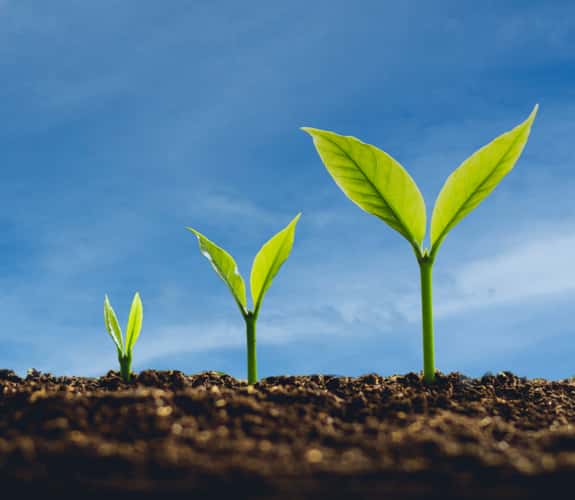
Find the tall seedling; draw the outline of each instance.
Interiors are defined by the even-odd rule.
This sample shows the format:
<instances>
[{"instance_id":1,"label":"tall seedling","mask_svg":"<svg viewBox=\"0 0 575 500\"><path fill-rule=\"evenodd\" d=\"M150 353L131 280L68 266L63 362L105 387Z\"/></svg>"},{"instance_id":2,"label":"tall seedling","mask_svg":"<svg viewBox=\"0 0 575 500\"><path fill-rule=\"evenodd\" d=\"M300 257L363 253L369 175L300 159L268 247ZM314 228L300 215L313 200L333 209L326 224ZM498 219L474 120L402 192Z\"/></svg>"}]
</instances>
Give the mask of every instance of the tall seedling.
<instances>
[{"instance_id":1,"label":"tall seedling","mask_svg":"<svg viewBox=\"0 0 575 500\"><path fill-rule=\"evenodd\" d=\"M295 228L301 214L298 214L288 225L263 245L253 261L250 278L250 285L253 305L253 309L248 309L244 281L232 256L193 228L187 227L197 237L201 253L209 260L214 270L226 284L231 292L238 306L246 324L248 383L253 384L258 381L256 351L256 323L264 296L282 265L287 259L292 249L295 236Z\"/></svg>"},{"instance_id":2,"label":"tall seedling","mask_svg":"<svg viewBox=\"0 0 575 500\"><path fill-rule=\"evenodd\" d=\"M403 167L391 156L374 146L364 143L352 136L344 136L328 131L304 127L304 131L311 135L318 153L326 168L342 191L356 204L365 211L378 217L406 238L412 247L420 267L423 343L424 376L425 382L433 382L435 375L432 299L432 269L438 250L448 232L488 196L502 179L513 167L521 154L526 143L538 108L537 104L528 118L518 126L501 135L466 159L448 178L439 194L434 207L431 221L430 248L423 248L423 242L426 231L426 210L424 200L415 182Z\"/></svg>"}]
</instances>

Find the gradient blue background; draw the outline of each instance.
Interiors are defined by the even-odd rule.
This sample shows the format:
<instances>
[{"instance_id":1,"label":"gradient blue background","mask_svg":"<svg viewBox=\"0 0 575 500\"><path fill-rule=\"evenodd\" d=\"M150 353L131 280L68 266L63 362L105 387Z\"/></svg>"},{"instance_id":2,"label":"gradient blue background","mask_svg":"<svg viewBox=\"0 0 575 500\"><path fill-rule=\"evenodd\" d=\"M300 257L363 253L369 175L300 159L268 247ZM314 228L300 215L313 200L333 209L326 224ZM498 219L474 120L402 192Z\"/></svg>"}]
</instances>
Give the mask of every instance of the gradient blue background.
<instances>
[{"instance_id":1,"label":"gradient blue background","mask_svg":"<svg viewBox=\"0 0 575 500\"><path fill-rule=\"evenodd\" d=\"M291 1L146 1L142 0L62 1L0 0L0 366L24 372L31 367L57 374L99 375L117 366L115 350L103 327L103 297L107 293L124 327L133 293L139 289L144 303L144 327L135 351L135 369L221 370L245 377L244 326L228 291L198 251L196 240L184 227L194 226L233 254L245 276L260 245L302 210L293 253L267 294L259 322L258 339L260 375L326 373L357 375L368 372L401 373L422 369L418 269L409 245L396 233L346 200L322 166L309 138L298 127L306 125L354 135L389 152L407 168L421 188L429 211L447 175L473 151L524 119L537 101L541 106L529 142L516 168L484 203L447 237L435 267L436 364L444 372L457 370L473 376L507 369L529 377L562 378L575 375L575 4L571 1Z\"/></svg>"}]
</instances>

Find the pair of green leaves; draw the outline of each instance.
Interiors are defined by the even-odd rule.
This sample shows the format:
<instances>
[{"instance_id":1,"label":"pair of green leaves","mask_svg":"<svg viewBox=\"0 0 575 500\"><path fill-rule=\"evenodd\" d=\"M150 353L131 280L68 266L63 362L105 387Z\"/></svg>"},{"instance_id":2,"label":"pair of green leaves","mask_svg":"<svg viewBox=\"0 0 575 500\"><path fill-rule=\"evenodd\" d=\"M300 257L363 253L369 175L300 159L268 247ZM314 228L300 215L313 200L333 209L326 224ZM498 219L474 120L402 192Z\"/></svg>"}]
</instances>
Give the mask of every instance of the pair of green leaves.
<instances>
[{"instance_id":1,"label":"pair of green leaves","mask_svg":"<svg viewBox=\"0 0 575 500\"><path fill-rule=\"evenodd\" d=\"M196 236L198 240L200 251L210 262L214 270L226 284L230 290L245 319L250 314L257 317L265 294L279 270L290 254L294 242L296 225L302 213L300 213L284 228L263 245L257 254L253 262L250 277L250 285L253 304L253 312L248 309L244 280L240 274L236 263L231 255L196 230L190 227L186 228Z\"/></svg>"},{"instance_id":2,"label":"pair of green leaves","mask_svg":"<svg viewBox=\"0 0 575 500\"><path fill-rule=\"evenodd\" d=\"M531 114L523 123L501 135L466 159L447 179L435 203L431 221L431 250L427 253L422 247L427 225L425 202L414 180L400 164L388 154L374 146L364 143L353 136L344 136L328 131L306 127L302 129L312 136L315 146L326 168L342 191L362 209L380 218L410 241L419 259L428 254L432 260L448 232L488 196L502 179L515 165L527 141L538 107L536 105Z\"/></svg>"},{"instance_id":3,"label":"pair of green leaves","mask_svg":"<svg viewBox=\"0 0 575 500\"><path fill-rule=\"evenodd\" d=\"M133 348L140 334L143 321L143 307L139 293L136 292L132 302L127 325L125 341L115 313L110 303L107 295L105 295L104 308L104 316L105 324L109 334L117 348L119 357L131 357Z\"/></svg>"}]
</instances>

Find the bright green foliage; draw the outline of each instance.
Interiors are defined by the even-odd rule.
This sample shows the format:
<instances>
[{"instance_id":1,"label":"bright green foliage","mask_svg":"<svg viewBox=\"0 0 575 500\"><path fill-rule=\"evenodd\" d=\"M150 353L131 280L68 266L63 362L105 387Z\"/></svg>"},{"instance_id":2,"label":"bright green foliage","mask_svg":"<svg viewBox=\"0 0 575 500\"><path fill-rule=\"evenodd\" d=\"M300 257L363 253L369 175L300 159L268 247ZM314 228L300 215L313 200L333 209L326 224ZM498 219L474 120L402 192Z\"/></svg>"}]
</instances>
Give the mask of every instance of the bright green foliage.
<instances>
[{"instance_id":1,"label":"bright green foliage","mask_svg":"<svg viewBox=\"0 0 575 500\"><path fill-rule=\"evenodd\" d=\"M424 379L429 382L434 380L434 359L432 305L432 267L439 247L448 232L490 194L503 177L512 169L525 147L538 107L536 105L527 120L511 130L501 135L468 158L449 176L438 197L433 211L431 225L431 250L422 247L426 229L426 216L424 200L414 181L399 163L386 153L351 136L343 136L327 131L306 127L302 129L312 136L316 148L325 166L337 184L350 199L364 210L380 218L405 237L414 249L421 270L423 331Z\"/></svg>"},{"instance_id":2,"label":"bright green foliage","mask_svg":"<svg viewBox=\"0 0 575 500\"><path fill-rule=\"evenodd\" d=\"M374 146L364 143L352 136L343 136L327 131L306 127L302 129L311 135L317 150L325 166L337 184L348 197L362 209L380 218L405 237L413 245L420 246L424 239L426 227L426 212L424 200L415 182L403 167L391 156Z\"/></svg>"},{"instance_id":3,"label":"bright green foliage","mask_svg":"<svg viewBox=\"0 0 575 500\"><path fill-rule=\"evenodd\" d=\"M120 364L120 372L122 377L125 382L129 382L131 377L131 368L133 348L139 336L141 330L143 319L143 306L139 295L136 291L132 302L126 329L126 341L124 342L122 332L115 313L110 303L107 295L105 295L104 308L104 318L106 327L109 334L117 348L118 359Z\"/></svg>"},{"instance_id":4,"label":"bright green foliage","mask_svg":"<svg viewBox=\"0 0 575 500\"><path fill-rule=\"evenodd\" d=\"M230 289L246 323L248 368L248 384L257 383L257 367L255 345L256 323L263 298L277 273L290 254L294 243L296 225L301 215L297 214L295 218L283 229L264 244L256 256L252 265L250 281L253 305L253 309L249 310L247 306L244 281L238 270L235 260L224 250L191 227L186 228L197 236L201 253L211 262L213 268Z\"/></svg>"},{"instance_id":5,"label":"bright green foliage","mask_svg":"<svg viewBox=\"0 0 575 500\"><path fill-rule=\"evenodd\" d=\"M265 243L257 254L253 262L250 277L250 285L255 315L259 311L264 296L283 263L287 260L292 248L295 236L295 227L301 215L299 213L286 227Z\"/></svg>"},{"instance_id":6,"label":"bright green foliage","mask_svg":"<svg viewBox=\"0 0 575 500\"><path fill-rule=\"evenodd\" d=\"M201 253L209 260L214 270L226 284L230 290L243 315L248 313L244 280L240 274L236 263L231 255L194 229L188 227L187 229L195 234L198 240Z\"/></svg>"},{"instance_id":7,"label":"bright green foliage","mask_svg":"<svg viewBox=\"0 0 575 500\"><path fill-rule=\"evenodd\" d=\"M104 318L106 327L119 352L124 350L123 343L122 333L118 323L118 321L114 311L110 303L107 295L105 295L104 310Z\"/></svg>"},{"instance_id":8,"label":"bright green foliage","mask_svg":"<svg viewBox=\"0 0 575 500\"><path fill-rule=\"evenodd\" d=\"M447 233L488 196L502 179L506 175L511 171L522 152L526 144L538 108L536 105L529 117L522 123L513 129L501 135L466 159L447 179L436 201L433 211L431 223L431 251L434 255Z\"/></svg>"}]
</instances>

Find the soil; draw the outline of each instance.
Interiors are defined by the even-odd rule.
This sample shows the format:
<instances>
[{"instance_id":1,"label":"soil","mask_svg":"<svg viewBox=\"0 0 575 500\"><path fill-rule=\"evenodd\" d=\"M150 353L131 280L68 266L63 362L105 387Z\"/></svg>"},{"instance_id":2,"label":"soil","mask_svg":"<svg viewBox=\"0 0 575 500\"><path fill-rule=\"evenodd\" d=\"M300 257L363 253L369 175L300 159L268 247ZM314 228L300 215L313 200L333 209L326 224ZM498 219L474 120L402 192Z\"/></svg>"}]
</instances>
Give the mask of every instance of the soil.
<instances>
[{"instance_id":1,"label":"soil","mask_svg":"<svg viewBox=\"0 0 575 500\"><path fill-rule=\"evenodd\" d=\"M425 385L418 374L384 377L374 374L355 378L318 375L270 377L251 387L232 377L212 372L189 376L177 371L143 371L129 384L123 384L115 371L101 378L55 377L32 370L24 379L9 370L0 370L0 481L3 491L17 490L20 495L34 494L49 498L64 494L81 494L83 500L111 495L125 499L136 498L325 499L490 498L539 498L563 490L565 498L573 488L575 469L575 380L552 381L520 378L506 372L475 379L456 373L438 376L435 385Z\"/></svg>"}]
</instances>

